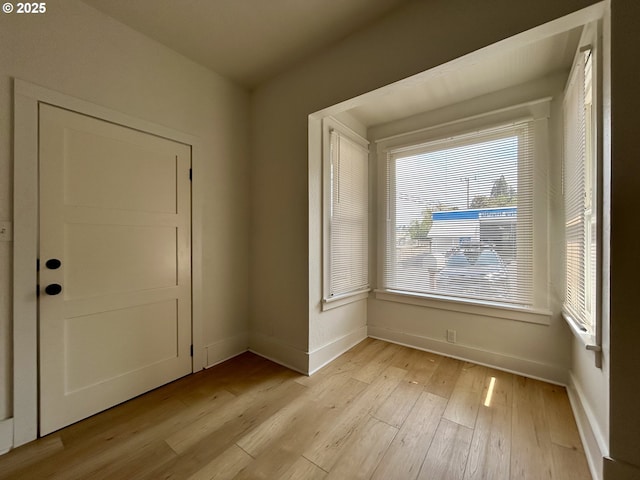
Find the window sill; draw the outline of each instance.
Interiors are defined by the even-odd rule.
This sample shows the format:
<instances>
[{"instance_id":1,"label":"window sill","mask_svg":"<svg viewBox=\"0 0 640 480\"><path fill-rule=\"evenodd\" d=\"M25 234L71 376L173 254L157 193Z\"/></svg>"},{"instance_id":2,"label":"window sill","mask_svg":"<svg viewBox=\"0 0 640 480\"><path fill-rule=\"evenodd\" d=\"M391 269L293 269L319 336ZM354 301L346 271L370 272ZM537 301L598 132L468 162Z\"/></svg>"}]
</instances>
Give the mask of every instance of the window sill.
<instances>
[{"instance_id":1,"label":"window sill","mask_svg":"<svg viewBox=\"0 0 640 480\"><path fill-rule=\"evenodd\" d=\"M596 350L600 347L597 347L594 335L590 333L576 321L568 314L564 310L561 314L563 318L569 326L574 336L580 340L584 345L588 349L592 350Z\"/></svg>"},{"instance_id":2,"label":"window sill","mask_svg":"<svg viewBox=\"0 0 640 480\"><path fill-rule=\"evenodd\" d=\"M322 311L325 311L340 307L354 302L368 298L369 293L370 289L365 290L357 291L326 299L323 299L322 304Z\"/></svg>"},{"instance_id":3,"label":"window sill","mask_svg":"<svg viewBox=\"0 0 640 480\"><path fill-rule=\"evenodd\" d=\"M426 307L469 314L486 316L504 319L544 325L549 325L552 312L546 309L522 308L504 305L497 303L459 299L392 290L375 290L376 299Z\"/></svg>"}]
</instances>

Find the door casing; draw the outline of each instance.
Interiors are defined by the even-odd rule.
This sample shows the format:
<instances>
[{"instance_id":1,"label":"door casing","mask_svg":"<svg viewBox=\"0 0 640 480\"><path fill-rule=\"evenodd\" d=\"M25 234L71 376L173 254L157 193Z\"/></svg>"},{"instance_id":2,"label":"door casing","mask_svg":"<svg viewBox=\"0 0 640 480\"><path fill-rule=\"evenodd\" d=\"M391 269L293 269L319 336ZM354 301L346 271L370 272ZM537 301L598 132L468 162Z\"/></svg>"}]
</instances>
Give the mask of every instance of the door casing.
<instances>
[{"instance_id":1,"label":"door casing","mask_svg":"<svg viewBox=\"0 0 640 480\"><path fill-rule=\"evenodd\" d=\"M37 281L36 265L38 254L38 107L41 102L185 144L191 146L193 176L191 192L192 212L191 236L192 240L192 314L193 372L203 369L205 360L202 333L202 206L203 190L199 185L197 173L202 160L200 142L196 137L104 107L41 87L19 79L14 79L14 156L13 299L13 448L38 438L38 303L36 295Z\"/></svg>"}]
</instances>

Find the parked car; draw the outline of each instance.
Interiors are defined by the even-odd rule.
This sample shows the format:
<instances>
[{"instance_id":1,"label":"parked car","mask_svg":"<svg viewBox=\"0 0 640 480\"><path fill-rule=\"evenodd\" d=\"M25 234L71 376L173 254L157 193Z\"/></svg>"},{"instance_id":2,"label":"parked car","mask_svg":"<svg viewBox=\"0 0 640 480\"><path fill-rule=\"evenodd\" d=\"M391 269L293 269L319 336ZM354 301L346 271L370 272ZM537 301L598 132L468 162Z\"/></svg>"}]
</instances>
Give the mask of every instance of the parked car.
<instances>
[{"instance_id":1,"label":"parked car","mask_svg":"<svg viewBox=\"0 0 640 480\"><path fill-rule=\"evenodd\" d=\"M458 248L451 251L448 256L444 266L437 276L437 289L444 295L452 295L484 299L506 298L509 294L509 281L507 268L501 257L491 245L471 245L464 248Z\"/></svg>"}]
</instances>

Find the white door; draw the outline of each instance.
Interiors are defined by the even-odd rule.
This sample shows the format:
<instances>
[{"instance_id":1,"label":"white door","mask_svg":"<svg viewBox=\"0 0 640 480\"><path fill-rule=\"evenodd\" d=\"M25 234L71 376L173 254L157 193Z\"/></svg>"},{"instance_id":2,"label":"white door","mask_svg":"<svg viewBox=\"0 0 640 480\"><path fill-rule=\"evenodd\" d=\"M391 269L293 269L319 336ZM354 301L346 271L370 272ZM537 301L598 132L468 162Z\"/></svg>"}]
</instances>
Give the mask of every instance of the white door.
<instances>
[{"instance_id":1,"label":"white door","mask_svg":"<svg viewBox=\"0 0 640 480\"><path fill-rule=\"evenodd\" d=\"M41 105L39 122L40 234L39 269L40 435L49 433L191 372L191 331L190 146L48 105Z\"/></svg>"}]
</instances>

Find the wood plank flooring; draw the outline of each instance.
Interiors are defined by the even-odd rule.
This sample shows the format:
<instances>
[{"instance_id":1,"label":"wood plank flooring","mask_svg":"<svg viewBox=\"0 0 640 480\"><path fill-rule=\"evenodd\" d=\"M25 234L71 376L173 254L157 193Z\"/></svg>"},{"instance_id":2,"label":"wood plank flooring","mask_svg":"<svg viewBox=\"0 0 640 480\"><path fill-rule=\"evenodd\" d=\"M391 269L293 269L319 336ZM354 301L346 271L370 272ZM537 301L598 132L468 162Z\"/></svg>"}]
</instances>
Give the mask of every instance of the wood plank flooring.
<instances>
[{"instance_id":1,"label":"wood plank flooring","mask_svg":"<svg viewBox=\"0 0 640 480\"><path fill-rule=\"evenodd\" d=\"M195 480L264 479L319 480L323 479L432 480L591 479L564 388L461 361L368 338L311 377L305 377L248 352L211 369L191 375L17 449L0 458L0 479L182 479Z\"/></svg>"}]
</instances>

